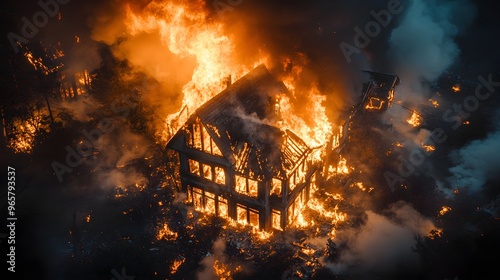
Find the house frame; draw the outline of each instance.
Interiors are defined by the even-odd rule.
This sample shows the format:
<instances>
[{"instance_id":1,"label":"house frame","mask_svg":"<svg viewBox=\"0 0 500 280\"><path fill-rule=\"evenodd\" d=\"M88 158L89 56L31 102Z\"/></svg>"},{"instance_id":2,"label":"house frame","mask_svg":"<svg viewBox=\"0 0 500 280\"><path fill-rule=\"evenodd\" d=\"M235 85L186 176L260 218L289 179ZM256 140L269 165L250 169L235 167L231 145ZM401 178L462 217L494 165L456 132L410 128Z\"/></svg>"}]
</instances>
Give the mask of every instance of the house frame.
<instances>
[{"instance_id":1,"label":"house frame","mask_svg":"<svg viewBox=\"0 0 500 280\"><path fill-rule=\"evenodd\" d=\"M280 96L290 94L283 83L278 81L272 76L264 65L260 65L221 92L196 110L182 127L167 144L167 148L176 154L179 165L178 179L181 183L181 191L187 194L187 202L197 211L236 221L263 230L284 230L292 225L311 196L311 183L316 169L312 163L311 150L302 139L289 130L282 130L276 126L281 118L278 101Z\"/></svg>"}]
</instances>

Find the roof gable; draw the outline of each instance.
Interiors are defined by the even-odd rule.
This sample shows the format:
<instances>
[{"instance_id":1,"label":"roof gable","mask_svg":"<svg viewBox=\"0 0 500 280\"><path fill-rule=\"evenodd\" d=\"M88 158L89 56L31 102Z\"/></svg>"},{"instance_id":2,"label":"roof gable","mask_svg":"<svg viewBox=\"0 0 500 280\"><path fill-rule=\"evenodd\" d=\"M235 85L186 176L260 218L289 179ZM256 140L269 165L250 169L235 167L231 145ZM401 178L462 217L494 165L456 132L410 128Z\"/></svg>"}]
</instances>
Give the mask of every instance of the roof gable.
<instances>
[{"instance_id":1,"label":"roof gable","mask_svg":"<svg viewBox=\"0 0 500 280\"><path fill-rule=\"evenodd\" d=\"M188 124L200 120L224 156L231 165L234 171L258 179L276 177L284 179L288 177L288 173L294 169L302 158L310 152L309 147L299 137L289 130L283 131L274 125L279 116L275 109L276 99L279 94L290 94L283 83L278 81L272 76L264 65L260 65L200 107L189 119Z\"/></svg>"}]
</instances>

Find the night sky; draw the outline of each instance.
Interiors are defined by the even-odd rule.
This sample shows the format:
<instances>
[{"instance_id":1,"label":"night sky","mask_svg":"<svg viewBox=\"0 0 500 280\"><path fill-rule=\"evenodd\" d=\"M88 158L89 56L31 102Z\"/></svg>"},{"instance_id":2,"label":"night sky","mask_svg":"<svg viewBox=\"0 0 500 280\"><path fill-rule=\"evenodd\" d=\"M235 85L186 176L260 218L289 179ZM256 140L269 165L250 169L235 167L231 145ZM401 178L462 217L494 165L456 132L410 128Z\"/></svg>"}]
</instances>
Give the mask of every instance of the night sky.
<instances>
[{"instance_id":1,"label":"night sky","mask_svg":"<svg viewBox=\"0 0 500 280\"><path fill-rule=\"evenodd\" d=\"M500 23L496 2L464 0L289 1L211 0L118 0L110 1L42 0L38 1L5 1L0 8L1 20L0 170L2 174L0 247L7 279L251 279L464 279L499 278L500 246ZM203 88L193 73L204 68L203 50L223 66L203 72L205 77L243 76L261 57L272 75L279 79L293 78L294 95L290 105L311 129L322 121L311 112L311 96L319 95L333 136L360 102L366 70L398 75L400 79L392 105L387 111L357 116L350 130L349 139L341 154L350 170L349 174L317 174L317 196L328 210L346 213L347 219L337 224L307 206L303 214L316 224L275 233L266 240L258 240L247 228L231 225L222 219L197 213L187 219L192 207L181 202L186 194L180 193L171 178L174 163L165 147L168 137L167 118L183 109L187 88L196 88L203 99ZM159 17L170 23L182 18L189 35L219 34L210 46L201 35L191 40L180 39L174 31L162 37L158 28L141 26L134 31L131 18L146 20L148 15L158 17L149 24L157 27ZM418 116L418 126L408 122L412 115ZM171 231L159 237L164 225ZM181 13L174 13L179 6L186 7ZM335 193L342 195L342 199L333 199Z\"/></svg>"}]
</instances>

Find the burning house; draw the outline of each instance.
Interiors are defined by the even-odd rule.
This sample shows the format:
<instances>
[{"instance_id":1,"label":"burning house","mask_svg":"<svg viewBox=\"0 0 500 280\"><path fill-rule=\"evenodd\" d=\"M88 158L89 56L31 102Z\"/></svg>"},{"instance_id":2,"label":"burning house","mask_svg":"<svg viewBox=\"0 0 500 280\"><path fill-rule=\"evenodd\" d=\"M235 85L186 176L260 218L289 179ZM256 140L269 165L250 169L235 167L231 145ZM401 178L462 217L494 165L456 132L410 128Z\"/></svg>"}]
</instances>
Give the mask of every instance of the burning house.
<instances>
[{"instance_id":1,"label":"burning house","mask_svg":"<svg viewBox=\"0 0 500 280\"><path fill-rule=\"evenodd\" d=\"M187 193L187 201L198 211L233 220L263 230L283 230L292 224L310 197L311 180L316 169L311 160L311 148L300 138L290 130L279 129L280 118L279 97L289 94L287 88L273 77L265 66L261 65L257 67L204 104L193 113L184 125L167 144L167 148L175 153L180 164L178 174L182 191Z\"/></svg>"}]
</instances>

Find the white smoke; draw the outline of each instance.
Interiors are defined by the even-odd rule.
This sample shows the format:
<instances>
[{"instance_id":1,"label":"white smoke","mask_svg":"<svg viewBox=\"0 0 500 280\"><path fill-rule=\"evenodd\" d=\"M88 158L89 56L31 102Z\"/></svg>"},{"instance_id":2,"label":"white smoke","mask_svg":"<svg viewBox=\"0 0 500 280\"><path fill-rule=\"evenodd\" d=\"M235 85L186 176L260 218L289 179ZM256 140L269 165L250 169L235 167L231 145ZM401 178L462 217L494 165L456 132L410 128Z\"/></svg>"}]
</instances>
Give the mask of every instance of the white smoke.
<instances>
[{"instance_id":1,"label":"white smoke","mask_svg":"<svg viewBox=\"0 0 500 280\"><path fill-rule=\"evenodd\" d=\"M466 188L472 192L477 192L481 191L488 180L494 180L500 178L500 147L500 128L495 131L490 133L483 139L475 140L458 150L453 151L450 155L454 166L448 169L453 174L447 179L453 189L458 188Z\"/></svg>"},{"instance_id":2,"label":"white smoke","mask_svg":"<svg viewBox=\"0 0 500 280\"><path fill-rule=\"evenodd\" d=\"M338 232L335 242L341 246L345 245L346 249L342 251L340 258L337 262L326 265L337 274L368 274L376 272L391 272L398 268L404 268L408 270L418 269L418 254L412 250L416 243L415 236L427 236L431 230L436 229L432 221L418 213L414 208L404 202L400 201L390 206L384 215L378 214L371 211L366 211L367 219L364 225L359 228L352 228Z\"/></svg>"},{"instance_id":3,"label":"white smoke","mask_svg":"<svg viewBox=\"0 0 500 280\"><path fill-rule=\"evenodd\" d=\"M475 13L475 7L467 0L446 1L430 0L415 0L408 3L405 9L405 15L398 27L393 30L389 42L389 57L395 58L395 71L400 75L402 82L398 92L403 94L405 100L420 104L424 99L422 98L427 91L422 85L422 80L433 82L456 61L461 51L455 41L456 36L470 23Z\"/></svg>"}]
</instances>

